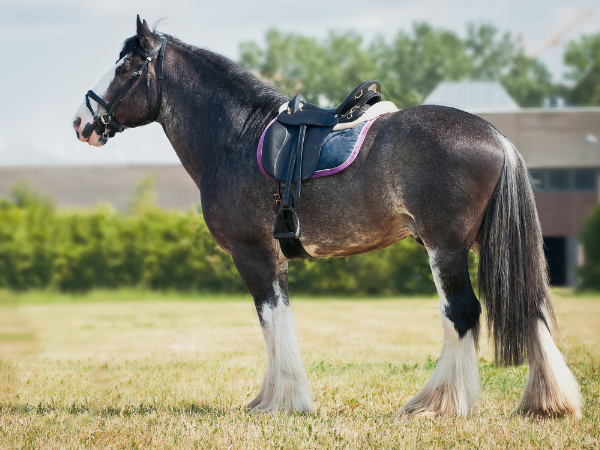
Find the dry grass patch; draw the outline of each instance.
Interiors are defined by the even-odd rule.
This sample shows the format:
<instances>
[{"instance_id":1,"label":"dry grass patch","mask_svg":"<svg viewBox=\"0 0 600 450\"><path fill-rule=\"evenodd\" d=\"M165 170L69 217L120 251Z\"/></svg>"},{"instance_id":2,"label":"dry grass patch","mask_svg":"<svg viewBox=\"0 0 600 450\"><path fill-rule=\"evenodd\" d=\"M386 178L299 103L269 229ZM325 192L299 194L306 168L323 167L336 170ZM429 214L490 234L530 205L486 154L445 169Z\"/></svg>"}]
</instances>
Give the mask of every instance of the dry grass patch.
<instances>
[{"instance_id":1,"label":"dry grass patch","mask_svg":"<svg viewBox=\"0 0 600 450\"><path fill-rule=\"evenodd\" d=\"M0 448L355 448L557 448L597 449L600 445L600 299L559 297L554 301L563 336L559 346L582 387L585 403L584 420L537 421L510 417L526 381L526 367L504 369L492 365L490 348L484 338L480 364L481 392L477 410L467 419L447 417L430 420L398 417L399 408L418 391L432 372L443 341L437 299L341 300L293 301L302 355L315 398L315 415L245 413L242 408L259 390L266 364L262 336L252 301L247 297L232 301L179 299L111 302L92 297L46 304L23 297L16 303L4 302L0 309Z\"/></svg>"}]
</instances>

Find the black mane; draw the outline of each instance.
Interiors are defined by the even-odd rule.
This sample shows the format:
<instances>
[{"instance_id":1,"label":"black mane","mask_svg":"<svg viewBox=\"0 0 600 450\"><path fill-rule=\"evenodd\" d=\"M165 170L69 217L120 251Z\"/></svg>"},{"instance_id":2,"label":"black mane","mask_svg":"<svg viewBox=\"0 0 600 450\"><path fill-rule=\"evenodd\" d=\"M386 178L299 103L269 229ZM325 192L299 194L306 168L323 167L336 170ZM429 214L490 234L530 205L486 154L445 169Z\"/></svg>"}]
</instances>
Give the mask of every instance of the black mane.
<instances>
[{"instance_id":1,"label":"black mane","mask_svg":"<svg viewBox=\"0 0 600 450\"><path fill-rule=\"evenodd\" d=\"M242 86L247 90L262 98L282 103L289 99L282 94L276 87L267 82L262 80L230 59L224 56L204 48L194 46L183 42L177 38L171 35L160 33L161 36L166 36L170 45L175 46L188 54L191 60L210 61L213 70L226 74Z\"/></svg>"},{"instance_id":2,"label":"black mane","mask_svg":"<svg viewBox=\"0 0 600 450\"><path fill-rule=\"evenodd\" d=\"M260 79L250 72L246 70L230 59L224 56L204 48L198 47L185 43L174 36L164 33L156 32L157 22L154 26L153 32L158 36L164 36L168 38L168 44L174 46L188 54L190 60L210 60L214 69L222 73L226 73L233 79L237 81L248 89L261 97L273 99L282 103L288 99L274 86L267 82ZM136 46L140 46L138 36L132 36L125 40L119 56L119 60L134 50Z\"/></svg>"},{"instance_id":3,"label":"black mane","mask_svg":"<svg viewBox=\"0 0 600 450\"><path fill-rule=\"evenodd\" d=\"M224 128L226 139L230 144L233 140L237 145L254 145L260 136L261 132L277 113L279 106L289 100L274 86L262 80L230 59L207 49L193 46L185 43L171 35L155 32L155 37L159 38L163 36L168 38L168 45L180 53L203 80L211 83L211 88L218 93L213 100L217 103L210 106L210 99L205 106L215 108L224 108L230 118L229 125L236 124L235 128ZM138 36L133 36L125 40L120 54L119 59L131 52L140 44ZM167 70L164 75L166 80L170 79L171 73Z\"/></svg>"}]
</instances>

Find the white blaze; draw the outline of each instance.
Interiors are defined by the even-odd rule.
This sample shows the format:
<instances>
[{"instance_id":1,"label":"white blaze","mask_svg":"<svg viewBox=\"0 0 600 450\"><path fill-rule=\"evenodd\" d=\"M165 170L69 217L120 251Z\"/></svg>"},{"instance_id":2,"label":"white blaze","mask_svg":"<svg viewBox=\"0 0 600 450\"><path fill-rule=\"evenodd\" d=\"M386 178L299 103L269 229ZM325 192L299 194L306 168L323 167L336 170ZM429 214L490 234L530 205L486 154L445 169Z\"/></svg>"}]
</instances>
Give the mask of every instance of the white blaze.
<instances>
[{"instance_id":1,"label":"white blaze","mask_svg":"<svg viewBox=\"0 0 600 450\"><path fill-rule=\"evenodd\" d=\"M98 142L100 137L96 133L92 133L88 140L82 137L82 131L87 124L93 122L93 117L86 104L85 98L79 108L74 118L74 122L79 118L82 120L78 130L79 134L79 139L84 142L87 142L91 145L100 146L102 145ZM92 89L94 93L107 102L108 102L104 96L115 78L116 70L124 61L125 57L117 62L114 67L109 70L100 80L94 88ZM89 97L90 104L96 113L102 108L96 101Z\"/></svg>"}]
</instances>

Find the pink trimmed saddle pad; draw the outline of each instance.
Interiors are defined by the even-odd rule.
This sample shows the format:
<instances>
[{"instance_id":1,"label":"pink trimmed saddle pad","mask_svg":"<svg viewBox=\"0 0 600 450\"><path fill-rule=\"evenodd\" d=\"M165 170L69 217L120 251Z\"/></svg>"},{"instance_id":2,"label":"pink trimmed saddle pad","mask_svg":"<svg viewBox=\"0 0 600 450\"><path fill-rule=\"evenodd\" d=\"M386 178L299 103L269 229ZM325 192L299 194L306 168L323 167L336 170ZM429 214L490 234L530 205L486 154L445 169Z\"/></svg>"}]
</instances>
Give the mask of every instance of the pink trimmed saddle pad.
<instances>
[{"instance_id":1,"label":"pink trimmed saddle pad","mask_svg":"<svg viewBox=\"0 0 600 450\"><path fill-rule=\"evenodd\" d=\"M360 123L352 128L333 131L328 134L323 141L317 169L310 178L317 178L338 173L350 166L357 156L360 150L368 131L371 126L381 115L366 122ZM257 149L257 159L259 167L263 174L272 180L274 180L264 169L262 162L262 152L263 142L267 131L276 119L274 119L265 129L262 134Z\"/></svg>"}]
</instances>

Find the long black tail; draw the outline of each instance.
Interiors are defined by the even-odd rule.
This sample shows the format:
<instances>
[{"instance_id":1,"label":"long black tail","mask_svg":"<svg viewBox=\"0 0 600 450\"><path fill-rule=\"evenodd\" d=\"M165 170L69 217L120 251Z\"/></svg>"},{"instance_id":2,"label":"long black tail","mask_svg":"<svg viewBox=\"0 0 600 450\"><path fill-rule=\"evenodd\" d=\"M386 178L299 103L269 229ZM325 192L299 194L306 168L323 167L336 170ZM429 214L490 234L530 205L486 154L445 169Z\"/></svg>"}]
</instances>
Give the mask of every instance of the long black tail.
<instances>
[{"instance_id":1,"label":"long black tail","mask_svg":"<svg viewBox=\"0 0 600 450\"><path fill-rule=\"evenodd\" d=\"M504 147L505 157L503 171L485 218L480 246L478 281L480 298L484 301L487 313L489 335L493 336L496 362L505 365L516 365L522 363L529 349L536 348L538 339L538 319L545 320L549 329L555 321L548 285L547 267L543 250L543 240L530 180L524 161L510 141L496 131L498 138Z\"/></svg>"}]
</instances>

